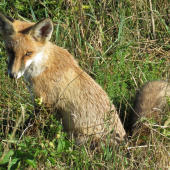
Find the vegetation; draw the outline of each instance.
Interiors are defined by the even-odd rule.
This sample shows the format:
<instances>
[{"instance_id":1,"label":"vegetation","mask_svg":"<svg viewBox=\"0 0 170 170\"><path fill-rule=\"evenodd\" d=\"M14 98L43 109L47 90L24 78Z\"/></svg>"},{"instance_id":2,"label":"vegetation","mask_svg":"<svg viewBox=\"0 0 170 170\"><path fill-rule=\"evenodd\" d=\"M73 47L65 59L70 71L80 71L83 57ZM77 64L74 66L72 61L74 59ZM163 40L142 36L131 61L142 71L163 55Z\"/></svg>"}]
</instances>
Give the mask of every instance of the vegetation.
<instances>
[{"instance_id":1,"label":"vegetation","mask_svg":"<svg viewBox=\"0 0 170 170\"><path fill-rule=\"evenodd\" d=\"M145 83L152 80L156 80L169 79L170 43L170 0L138 0L134 1L130 0L89 0L85 1L81 0L44 0L40 1L34 0L2 0L0 3L0 12L16 19L37 22L43 18L50 17L54 23L54 29L52 42L69 50L79 63L81 67L97 81L102 86L116 106L126 130L129 135L131 112L136 91ZM7 74L7 57L2 39L0 42L0 146L0 168L3 169L95 169L166 169L170 168L170 150L169 146L170 142L170 112L166 112L161 126L152 126L157 123L152 120L144 120L151 125L152 133L150 137L146 139L146 145L133 147L130 142L122 144L118 147L110 148L101 144L102 148L102 152L97 152L88 150L86 145L73 151L74 144L70 141L66 139L66 135L62 130L62 126L56 119L54 115L48 115L42 105L43 117L37 121L38 132L29 135L24 133L24 122L32 112L34 108L28 92L25 85L23 77L16 81L10 79Z\"/></svg>"}]
</instances>

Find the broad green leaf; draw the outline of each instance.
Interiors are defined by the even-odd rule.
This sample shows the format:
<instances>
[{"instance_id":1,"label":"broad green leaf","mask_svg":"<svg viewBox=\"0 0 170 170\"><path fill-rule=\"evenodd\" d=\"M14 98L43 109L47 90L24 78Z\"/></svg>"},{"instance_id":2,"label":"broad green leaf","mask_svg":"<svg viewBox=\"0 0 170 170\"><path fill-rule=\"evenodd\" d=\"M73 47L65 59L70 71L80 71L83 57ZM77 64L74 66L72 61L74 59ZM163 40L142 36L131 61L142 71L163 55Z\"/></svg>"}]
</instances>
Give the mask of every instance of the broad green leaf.
<instances>
[{"instance_id":1,"label":"broad green leaf","mask_svg":"<svg viewBox=\"0 0 170 170\"><path fill-rule=\"evenodd\" d=\"M60 153L64 150L65 146L65 141L61 139L59 139L59 142L57 148L57 152Z\"/></svg>"},{"instance_id":2,"label":"broad green leaf","mask_svg":"<svg viewBox=\"0 0 170 170\"><path fill-rule=\"evenodd\" d=\"M13 150L10 150L4 157L2 161L1 160L0 164L5 164L9 162L9 157L13 155L14 154Z\"/></svg>"},{"instance_id":3,"label":"broad green leaf","mask_svg":"<svg viewBox=\"0 0 170 170\"><path fill-rule=\"evenodd\" d=\"M9 165L9 168L7 169L12 170L13 170L17 169L20 158L15 158L11 159L11 161Z\"/></svg>"},{"instance_id":4,"label":"broad green leaf","mask_svg":"<svg viewBox=\"0 0 170 170\"><path fill-rule=\"evenodd\" d=\"M38 167L37 166L37 162L35 160L27 159L24 161L26 162L34 168Z\"/></svg>"},{"instance_id":5,"label":"broad green leaf","mask_svg":"<svg viewBox=\"0 0 170 170\"><path fill-rule=\"evenodd\" d=\"M48 159L52 165L55 165L55 159L53 157L49 157Z\"/></svg>"}]
</instances>

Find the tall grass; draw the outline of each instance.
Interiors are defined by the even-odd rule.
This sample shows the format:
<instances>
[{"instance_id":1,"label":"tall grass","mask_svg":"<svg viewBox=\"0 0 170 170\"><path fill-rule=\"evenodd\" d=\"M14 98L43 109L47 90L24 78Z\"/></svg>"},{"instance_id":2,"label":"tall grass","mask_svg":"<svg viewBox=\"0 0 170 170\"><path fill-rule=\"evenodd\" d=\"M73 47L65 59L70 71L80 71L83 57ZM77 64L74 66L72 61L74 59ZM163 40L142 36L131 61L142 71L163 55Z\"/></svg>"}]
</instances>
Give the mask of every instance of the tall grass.
<instances>
[{"instance_id":1,"label":"tall grass","mask_svg":"<svg viewBox=\"0 0 170 170\"><path fill-rule=\"evenodd\" d=\"M59 0L61 1L47 0L40 1L32 0L14 1L4 0L0 2L0 12L16 19L37 22L43 18L50 17L54 23L54 32L51 40L57 45L68 49L79 63L81 67L97 81L102 86L116 106L126 130L128 134L131 126L131 112L136 91L145 83L152 80L169 79L170 38L170 5L169 1L161 0L139 0L135 1L111 0L106 0L102 1L92 0L85 1L81 0ZM12 133L16 126L20 116L23 112L23 106L25 109L25 120L32 113L33 107L29 94L25 86L23 77L16 81L11 80L7 74L7 58L4 45L1 39L0 46L0 125L0 157L4 159L0 164L1 169L36 169L142 169L167 169L170 164L169 156L170 158L169 139L170 137L169 128L162 129L158 127L146 141L146 145L133 147L129 142L115 148L111 148L102 145L102 152L93 152L88 150L86 145L76 150L72 150L72 143L65 139L66 134L62 131L62 127L55 117L44 112L41 120L37 120L38 132L34 135L25 135L24 130L20 127L21 133L16 132L14 137ZM169 112L168 112L163 124L168 120ZM24 120L21 121L20 126L24 125ZM22 133L22 137L18 135Z\"/></svg>"}]
</instances>

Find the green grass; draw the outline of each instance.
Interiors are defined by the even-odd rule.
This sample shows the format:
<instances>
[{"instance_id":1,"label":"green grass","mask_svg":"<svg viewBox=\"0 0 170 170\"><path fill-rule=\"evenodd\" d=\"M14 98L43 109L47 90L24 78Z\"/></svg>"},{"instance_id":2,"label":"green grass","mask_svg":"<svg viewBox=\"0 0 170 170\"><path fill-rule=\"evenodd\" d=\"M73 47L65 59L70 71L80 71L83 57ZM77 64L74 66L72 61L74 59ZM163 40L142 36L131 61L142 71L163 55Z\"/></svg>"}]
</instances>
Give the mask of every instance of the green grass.
<instances>
[{"instance_id":1,"label":"green grass","mask_svg":"<svg viewBox=\"0 0 170 170\"><path fill-rule=\"evenodd\" d=\"M142 85L151 80L156 80L169 79L170 38L170 5L169 1L153 0L152 5L154 19L156 39L153 38L153 26L151 22L151 13L149 1L145 0L133 1L128 0L126 1L121 0L117 1L108 0L100 1L93 0L83 1L48 0L39 1L27 0L20 1L16 0L11 1L7 0L0 1L0 12L17 19L37 22L43 18L50 17L54 23L54 30L52 38L52 42L69 50L79 63L82 68L89 74L102 86L116 106L126 130L129 132L131 110L136 92ZM0 44L0 127L0 160L3 154L3 161L0 165L1 169L39 169L43 168L48 169L157 169L166 169L169 165L169 155L170 151L169 146L169 129L163 129L159 128L156 130L162 134L154 133L147 141L147 146L134 148L129 145L124 144L119 147L113 148L102 146L102 152L93 152L88 150L86 145L74 151L73 146L71 142L65 139L66 134L62 130L62 126L53 116L49 115L44 111L45 116L41 120L36 120L38 123L38 135L34 135L28 136L24 134L21 139L17 132L12 135L12 133L23 112L26 120L34 108L22 77L16 82L10 79L7 74L7 56L1 39ZM168 119L169 113L167 113L167 118L164 120L163 125ZM22 116L20 124L22 126L24 122ZM45 117L49 117L48 121Z\"/></svg>"}]
</instances>

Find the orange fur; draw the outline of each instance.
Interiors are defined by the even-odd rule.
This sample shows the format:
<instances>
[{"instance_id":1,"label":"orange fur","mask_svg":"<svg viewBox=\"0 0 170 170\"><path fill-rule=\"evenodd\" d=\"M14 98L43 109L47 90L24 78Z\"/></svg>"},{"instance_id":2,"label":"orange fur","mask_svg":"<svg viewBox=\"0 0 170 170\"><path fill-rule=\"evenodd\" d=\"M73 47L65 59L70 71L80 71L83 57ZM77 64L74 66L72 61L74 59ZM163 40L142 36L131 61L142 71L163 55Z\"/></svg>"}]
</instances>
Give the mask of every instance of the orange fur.
<instances>
[{"instance_id":1,"label":"orange fur","mask_svg":"<svg viewBox=\"0 0 170 170\"><path fill-rule=\"evenodd\" d=\"M0 31L4 40L9 59L9 75L16 78L23 74L27 82L29 82L36 96L43 99L43 103L46 107L55 109L56 113L62 118L64 130L69 133L72 133L78 144L84 141L87 135L91 135L95 138L100 139L114 129L113 138L114 142L118 139L120 141L124 140L125 132L114 105L110 103L108 96L102 88L84 71L79 67L76 61L68 51L49 42L52 31L52 21L48 19L43 20L36 24L32 23L23 22L15 20L10 22L0 13ZM5 21L6 27L1 24ZM10 27L10 30L4 30ZM10 53L10 49L12 50L12 54Z\"/></svg>"}]
</instances>

